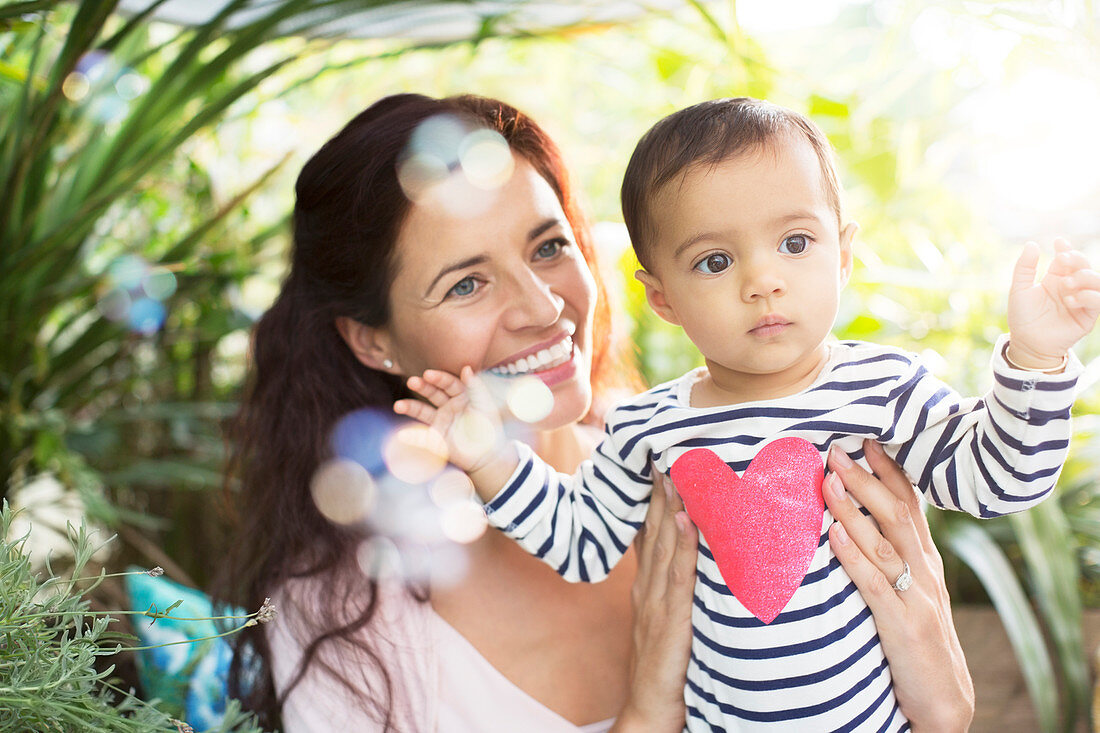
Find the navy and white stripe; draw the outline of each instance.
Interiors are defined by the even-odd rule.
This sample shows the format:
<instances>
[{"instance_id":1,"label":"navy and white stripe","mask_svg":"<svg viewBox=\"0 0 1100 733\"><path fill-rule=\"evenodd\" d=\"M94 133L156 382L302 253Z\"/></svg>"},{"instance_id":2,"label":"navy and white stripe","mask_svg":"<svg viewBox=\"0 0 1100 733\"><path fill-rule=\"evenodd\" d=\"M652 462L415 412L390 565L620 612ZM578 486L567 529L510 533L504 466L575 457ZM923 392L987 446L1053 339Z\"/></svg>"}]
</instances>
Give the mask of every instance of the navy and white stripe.
<instances>
[{"instance_id":1,"label":"navy and white stripe","mask_svg":"<svg viewBox=\"0 0 1100 733\"><path fill-rule=\"evenodd\" d=\"M650 462L666 475L678 456L695 447L710 447L740 475L762 446L780 437L797 436L812 442L824 456L834 442L864 465L861 440L870 436L897 458L931 503L984 518L1023 510L1043 499L1054 485L1068 449L1074 386L1082 368L1075 356L1063 375L1044 375L1012 369L1000 355L1003 338L995 353L993 389L982 399L964 399L932 375L910 354L860 341L832 345L829 361L811 387L793 396L748 404L705 408L690 407L690 388L702 376L699 370L630 399L610 412L604 441L573 477L558 475L520 445L521 464L507 486L485 507L491 521L570 580L592 582L604 578L625 552L644 519L651 487ZM701 538L693 614L694 639L685 696L688 707L688 730L905 731L909 725L898 708L872 614L825 541L833 518L824 512L820 542L807 575L784 610L767 626L751 615L724 584L705 537Z\"/></svg>"}]
</instances>

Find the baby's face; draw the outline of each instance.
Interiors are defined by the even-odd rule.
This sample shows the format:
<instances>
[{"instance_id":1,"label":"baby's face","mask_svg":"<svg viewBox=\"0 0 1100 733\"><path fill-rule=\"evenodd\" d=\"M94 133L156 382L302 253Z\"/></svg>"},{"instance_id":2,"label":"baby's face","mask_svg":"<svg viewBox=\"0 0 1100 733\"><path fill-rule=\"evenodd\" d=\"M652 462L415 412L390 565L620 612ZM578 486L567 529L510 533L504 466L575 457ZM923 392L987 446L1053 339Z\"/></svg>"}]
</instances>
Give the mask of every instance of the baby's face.
<instances>
[{"instance_id":1,"label":"baby's face","mask_svg":"<svg viewBox=\"0 0 1100 733\"><path fill-rule=\"evenodd\" d=\"M851 242L854 224L841 231L836 213L826 197L820 165L812 146L804 139L785 136L760 149L718 164L690 169L682 180L674 179L659 192L653 205L656 230L649 277L642 275L651 304L667 320L680 325L705 357L715 384L756 382L766 398L772 387L821 364L825 357L824 343L836 317L840 291L850 275L852 265Z\"/></svg>"}]
</instances>

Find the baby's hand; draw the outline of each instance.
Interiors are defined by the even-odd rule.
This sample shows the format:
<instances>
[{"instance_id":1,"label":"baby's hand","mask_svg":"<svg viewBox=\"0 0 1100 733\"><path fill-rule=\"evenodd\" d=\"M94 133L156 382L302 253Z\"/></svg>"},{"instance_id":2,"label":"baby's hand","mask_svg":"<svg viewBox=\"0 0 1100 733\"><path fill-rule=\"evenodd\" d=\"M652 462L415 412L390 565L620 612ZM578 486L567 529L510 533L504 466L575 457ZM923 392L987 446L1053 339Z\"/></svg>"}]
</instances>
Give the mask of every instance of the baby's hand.
<instances>
[{"instance_id":1,"label":"baby's hand","mask_svg":"<svg viewBox=\"0 0 1100 733\"><path fill-rule=\"evenodd\" d=\"M1072 346L1091 331L1100 315L1100 274L1091 268L1089 262L1081 252L1072 249L1064 239L1054 241L1055 257L1045 274L1036 282L1039 247L1031 241L1026 245L1016 264L1008 301L1009 348L1012 362L1026 368L1042 369L1056 366Z\"/></svg>"},{"instance_id":2,"label":"baby's hand","mask_svg":"<svg viewBox=\"0 0 1100 733\"><path fill-rule=\"evenodd\" d=\"M394 412L411 417L434 429L446 439L451 463L470 474L485 467L501 452L503 435L498 413L488 392L469 366L462 369L461 380L450 373L437 370L426 370L422 377L411 376L407 381L408 387L428 402L405 398L394 403Z\"/></svg>"}]
</instances>

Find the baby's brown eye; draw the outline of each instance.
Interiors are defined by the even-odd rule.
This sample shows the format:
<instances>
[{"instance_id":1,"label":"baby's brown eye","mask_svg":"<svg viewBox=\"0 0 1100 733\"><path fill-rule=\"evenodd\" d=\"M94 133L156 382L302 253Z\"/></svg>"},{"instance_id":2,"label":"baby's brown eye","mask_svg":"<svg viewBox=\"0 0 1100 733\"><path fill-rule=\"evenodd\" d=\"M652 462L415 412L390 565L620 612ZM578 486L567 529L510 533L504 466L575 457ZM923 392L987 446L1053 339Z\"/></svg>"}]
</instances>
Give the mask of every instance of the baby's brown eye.
<instances>
[{"instance_id":1,"label":"baby's brown eye","mask_svg":"<svg viewBox=\"0 0 1100 733\"><path fill-rule=\"evenodd\" d=\"M804 252L808 245L807 237L803 235L793 235L784 239L780 246L780 251L789 254L800 254Z\"/></svg>"},{"instance_id":2,"label":"baby's brown eye","mask_svg":"<svg viewBox=\"0 0 1100 733\"><path fill-rule=\"evenodd\" d=\"M715 253L710 255L696 265L694 269L709 274L715 274L728 268L732 263L730 256L720 253Z\"/></svg>"}]
</instances>

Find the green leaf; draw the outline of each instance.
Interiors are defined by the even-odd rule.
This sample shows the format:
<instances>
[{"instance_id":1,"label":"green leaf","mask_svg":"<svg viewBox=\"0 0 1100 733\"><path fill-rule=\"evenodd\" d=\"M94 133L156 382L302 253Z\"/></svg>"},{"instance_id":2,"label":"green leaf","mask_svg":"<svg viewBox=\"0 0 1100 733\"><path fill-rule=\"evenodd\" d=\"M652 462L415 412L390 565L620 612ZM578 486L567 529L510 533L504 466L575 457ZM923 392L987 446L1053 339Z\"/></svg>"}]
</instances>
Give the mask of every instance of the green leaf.
<instances>
[{"instance_id":1,"label":"green leaf","mask_svg":"<svg viewBox=\"0 0 1100 733\"><path fill-rule=\"evenodd\" d=\"M809 116L813 118L825 116L846 119L851 116L849 106L844 103L815 94L811 94L809 101Z\"/></svg>"},{"instance_id":2,"label":"green leaf","mask_svg":"<svg viewBox=\"0 0 1100 733\"><path fill-rule=\"evenodd\" d=\"M30 78L33 87L38 91L44 90L46 86L45 80L35 77L28 77L27 69L19 67L6 61L0 60L0 80L12 82L21 85L27 83Z\"/></svg>"},{"instance_id":3,"label":"green leaf","mask_svg":"<svg viewBox=\"0 0 1100 733\"><path fill-rule=\"evenodd\" d=\"M1086 717L1090 686L1089 673L1082 631L1082 608L1079 590L1080 575L1077 557L1077 544L1070 533L1068 523L1060 505L1056 500L1051 499L1029 510L1010 517L1027 566L1036 597L1057 651L1056 658L1067 687L1064 727L1069 729L1080 715Z\"/></svg>"},{"instance_id":4,"label":"green leaf","mask_svg":"<svg viewBox=\"0 0 1100 733\"><path fill-rule=\"evenodd\" d=\"M987 592L1003 623L1037 714L1042 732L1053 733L1058 730L1058 695L1057 680L1039 623L1005 554L983 529L967 518L943 517L949 520L941 523L937 538L973 571Z\"/></svg>"},{"instance_id":5,"label":"green leaf","mask_svg":"<svg viewBox=\"0 0 1100 733\"><path fill-rule=\"evenodd\" d=\"M732 45L731 39L722 25L701 0L688 0L688 4L692 6L699 14L708 28L709 28L715 39L727 46ZM736 11L734 7L734 15L736 15Z\"/></svg>"},{"instance_id":6,"label":"green leaf","mask_svg":"<svg viewBox=\"0 0 1100 733\"><path fill-rule=\"evenodd\" d=\"M8 3L0 7L0 19L22 18L23 16L45 10L49 10L53 8L57 5L57 0L27 0L29 1Z\"/></svg>"},{"instance_id":7,"label":"green leaf","mask_svg":"<svg viewBox=\"0 0 1100 733\"><path fill-rule=\"evenodd\" d=\"M883 325L881 321L871 315L863 314L859 314L845 325L842 330L845 338L856 339L867 339L872 336L881 332Z\"/></svg>"},{"instance_id":8,"label":"green leaf","mask_svg":"<svg viewBox=\"0 0 1100 733\"><path fill-rule=\"evenodd\" d=\"M105 472L103 478L108 484L122 486L140 485L177 491L218 489L223 485L224 477L221 472L221 466L205 467L198 465L193 461L184 461L159 458L155 460L137 460L118 470Z\"/></svg>"},{"instance_id":9,"label":"green leaf","mask_svg":"<svg viewBox=\"0 0 1100 733\"><path fill-rule=\"evenodd\" d=\"M894 152L886 150L857 159L850 166L851 170L859 176L874 192L880 200L885 201L891 199L897 191L898 186L897 177L897 159Z\"/></svg>"},{"instance_id":10,"label":"green leaf","mask_svg":"<svg viewBox=\"0 0 1100 733\"><path fill-rule=\"evenodd\" d=\"M663 80L668 81L679 73L685 68L690 68L694 61L685 55L670 49L662 49L656 56L654 60L658 73Z\"/></svg>"}]
</instances>

